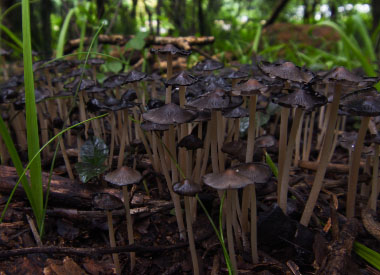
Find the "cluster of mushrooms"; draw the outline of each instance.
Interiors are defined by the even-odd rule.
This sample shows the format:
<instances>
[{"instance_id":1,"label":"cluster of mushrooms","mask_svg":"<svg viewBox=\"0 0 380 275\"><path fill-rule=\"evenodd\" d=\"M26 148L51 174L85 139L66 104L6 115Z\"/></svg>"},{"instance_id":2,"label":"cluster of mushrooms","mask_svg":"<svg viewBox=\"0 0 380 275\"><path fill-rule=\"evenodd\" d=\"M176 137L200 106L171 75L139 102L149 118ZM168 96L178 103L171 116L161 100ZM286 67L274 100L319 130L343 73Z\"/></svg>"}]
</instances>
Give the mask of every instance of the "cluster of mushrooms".
<instances>
[{"instance_id":1,"label":"cluster of mushrooms","mask_svg":"<svg viewBox=\"0 0 380 275\"><path fill-rule=\"evenodd\" d=\"M341 66L326 72L314 72L287 62L253 64L224 68L223 64L214 60L206 59L189 70L181 70L173 74L172 58L186 58L191 52L178 49L171 44L151 51L167 61L167 70L165 78L155 73L149 75L133 70L129 72L111 75L100 84L96 79L97 72L104 60L96 58L89 59L85 69L79 67L80 63L73 61L35 62L36 88L36 99L42 144L63 128L105 112L110 116L87 123L83 128L69 130L59 144L69 178L75 178L71 163L75 157L80 162L80 155L67 154L72 148L80 148L84 141L92 136L100 137L109 145L110 153L107 163L110 172L103 177L109 183L122 186L123 201L108 194L98 194L94 199L94 207L107 211L111 246L115 246L111 210L125 206L129 243L134 244L133 227L129 204L130 198L127 186L141 182L141 174L136 170L137 154L132 168L125 165L129 149L138 144L144 147L144 154L155 173L164 177L155 177L160 196L168 190L173 201L180 238L189 242L194 274L200 274L199 265L192 226L197 216L197 201L195 196L207 186L216 190L221 199L225 196L223 225L227 233L228 250L233 270L237 273L236 252L250 251L253 263L258 264L256 218L256 189L274 179L271 170L263 160L268 152L278 161L277 202L286 215L287 209L290 170L301 161L309 161L312 149L319 149L318 166L307 202L300 221L303 226L308 225L322 187L326 171L345 125L347 116L361 116L361 125L356 137L351 142L351 150L346 209L347 218L354 217L360 163L367 130L372 117L380 115L380 97L374 85L378 82L378 78L355 75ZM15 135L16 141L21 151L26 149L25 121L23 112L24 98L20 87L23 81L21 77L12 77L1 84L0 100L3 117ZM367 206L375 211L378 194L378 160L380 139L377 135L376 127L370 127L374 146L372 187L368 192L369 202ZM279 111L271 117L271 129L260 124L260 117L275 105ZM10 159L1 140L0 152L3 163ZM117 273L121 273L118 255L114 253L113 257ZM242 120L248 120L246 139L241 130ZM42 152L47 159L51 156L52 146ZM134 253L130 253L131 269L135 266L136 261ZM186 225L181 207L182 195L184 203ZM274 136L279 133L278 142Z\"/></svg>"}]
</instances>

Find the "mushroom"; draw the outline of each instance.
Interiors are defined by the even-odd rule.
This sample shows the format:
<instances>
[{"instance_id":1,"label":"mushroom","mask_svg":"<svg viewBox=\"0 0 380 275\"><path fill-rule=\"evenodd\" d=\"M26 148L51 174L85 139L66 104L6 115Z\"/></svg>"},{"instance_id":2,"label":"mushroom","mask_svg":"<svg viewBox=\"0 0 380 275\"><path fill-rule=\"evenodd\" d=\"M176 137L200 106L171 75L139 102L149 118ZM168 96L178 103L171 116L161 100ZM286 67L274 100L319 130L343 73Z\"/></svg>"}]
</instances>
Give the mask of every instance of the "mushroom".
<instances>
[{"instance_id":1,"label":"mushroom","mask_svg":"<svg viewBox=\"0 0 380 275\"><path fill-rule=\"evenodd\" d=\"M130 245L134 244L133 223L130 212L128 185L138 184L142 178L141 174L137 171L131 168L123 166L105 175L105 180L110 183L118 186L122 186L124 205L126 213L127 226L128 236L128 240ZM130 252L131 266L131 271L133 271L136 261L134 252Z\"/></svg>"},{"instance_id":2,"label":"mushroom","mask_svg":"<svg viewBox=\"0 0 380 275\"><path fill-rule=\"evenodd\" d=\"M358 134L350 167L348 181L347 201L346 208L346 215L349 219L355 216L355 203L357 184L359 173L360 159L369 122L371 117L380 115L380 96L375 88L367 88L365 89L356 91L346 95L341 98L341 108L353 115L361 116L361 125Z\"/></svg>"},{"instance_id":3,"label":"mushroom","mask_svg":"<svg viewBox=\"0 0 380 275\"><path fill-rule=\"evenodd\" d=\"M236 169L227 169L224 171L219 173L215 173L207 174L203 176L203 182L207 185L215 189L220 190L227 190L227 197L225 209L226 211L226 225L228 246L228 250L230 255L231 261L232 266L235 274L237 274L237 267L235 251L233 238L232 225L237 225L235 212L235 208L236 202L235 203L236 194L235 190L229 190L232 189L237 189L246 187L248 185L255 183L251 180L244 176L240 175ZM235 228L235 232L239 229Z\"/></svg>"},{"instance_id":4,"label":"mushroom","mask_svg":"<svg viewBox=\"0 0 380 275\"><path fill-rule=\"evenodd\" d=\"M95 209L97 209L105 211L107 215L107 221L108 225L109 233L110 244L112 248L116 247L115 235L113 226L112 215L112 210L118 209L122 207L123 207L123 205L122 201L118 198L114 196L107 193L99 193L93 197L93 205ZM112 255L116 270L116 273L119 275L121 274L121 269L118 255L117 253L113 253Z\"/></svg>"},{"instance_id":5,"label":"mushroom","mask_svg":"<svg viewBox=\"0 0 380 275\"><path fill-rule=\"evenodd\" d=\"M188 236L188 240L192 259L193 269L193 274L198 275L200 274L198 258L195 246L194 236L192 226L192 218L190 202L190 197L194 197L197 193L201 192L201 186L188 179L186 179L181 182L175 183L173 186L173 191L179 195L184 196L185 210L187 228Z\"/></svg>"}]
</instances>

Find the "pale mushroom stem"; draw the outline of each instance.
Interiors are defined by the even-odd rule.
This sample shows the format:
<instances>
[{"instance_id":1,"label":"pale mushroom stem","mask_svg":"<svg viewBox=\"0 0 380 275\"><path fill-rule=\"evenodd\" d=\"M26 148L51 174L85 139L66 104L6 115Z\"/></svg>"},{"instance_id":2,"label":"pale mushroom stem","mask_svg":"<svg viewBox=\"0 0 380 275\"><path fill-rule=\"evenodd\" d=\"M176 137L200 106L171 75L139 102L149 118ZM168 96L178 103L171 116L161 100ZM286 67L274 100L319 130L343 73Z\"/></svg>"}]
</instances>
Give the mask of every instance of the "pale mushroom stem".
<instances>
[{"instance_id":1,"label":"pale mushroom stem","mask_svg":"<svg viewBox=\"0 0 380 275\"><path fill-rule=\"evenodd\" d=\"M333 136L336 123L340 97L342 88L341 84L336 84L336 87L332 103L331 104L331 109L328 121L327 131L325 136L325 140L322 148L321 157L311 190L307 201L305 207L304 211L301 218L300 223L305 226L308 226L312 213L320 192L328 163L328 160L330 156L330 152L333 140Z\"/></svg>"},{"instance_id":2,"label":"pale mushroom stem","mask_svg":"<svg viewBox=\"0 0 380 275\"><path fill-rule=\"evenodd\" d=\"M111 112L111 136L110 153L108 167L110 168L112 167L113 157L115 141L116 128L115 121L115 116L114 112Z\"/></svg>"},{"instance_id":3,"label":"pale mushroom stem","mask_svg":"<svg viewBox=\"0 0 380 275\"><path fill-rule=\"evenodd\" d=\"M69 158L68 157L64 143L63 137L62 136L58 138L60 147L61 149L62 154L66 168L68 174L70 179L74 180L74 176L72 170ZM59 132L58 129L54 129L54 133L56 136Z\"/></svg>"},{"instance_id":4,"label":"pale mushroom stem","mask_svg":"<svg viewBox=\"0 0 380 275\"><path fill-rule=\"evenodd\" d=\"M357 185L358 180L360 163L361 155L364 143L365 136L368 128L370 117L363 116L361 120L361 125L359 130L357 139L355 145L353 156L351 164L351 167L349 171L348 186L347 197L346 210L346 214L347 218L353 218L355 214L355 205Z\"/></svg>"},{"instance_id":5,"label":"pale mushroom stem","mask_svg":"<svg viewBox=\"0 0 380 275\"><path fill-rule=\"evenodd\" d=\"M233 196L233 192L230 191L232 190L227 190L227 199L225 208L226 212L226 225L227 235L228 249L230 256L231 263L235 274L238 274L237 269L236 255L235 253L233 236L232 227L232 200L231 196Z\"/></svg>"},{"instance_id":6,"label":"pale mushroom stem","mask_svg":"<svg viewBox=\"0 0 380 275\"><path fill-rule=\"evenodd\" d=\"M236 244L238 251L242 251L243 250L242 241L241 243L242 235L242 234L239 223L238 224L237 209L237 201L236 203L237 195L237 190L231 190L232 194L231 195L231 202L232 224L235 238Z\"/></svg>"},{"instance_id":7,"label":"pale mushroom stem","mask_svg":"<svg viewBox=\"0 0 380 275\"><path fill-rule=\"evenodd\" d=\"M186 149L184 148L179 148L178 159L179 157L179 165L184 172L187 166L188 159L186 159ZM179 89L179 99L180 107L183 108L186 103L185 92L186 94L186 86L180 86ZM178 136L180 141L184 137L188 134L188 130L187 123L182 123L179 128L179 132L180 132Z\"/></svg>"},{"instance_id":8,"label":"pale mushroom stem","mask_svg":"<svg viewBox=\"0 0 380 275\"><path fill-rule=\"evenodd\" d=\"M106 212L107 216L107 220L109 231L109 235L111 249L116 247L116 244L114 230L112 219L112 215L111 211L107 210ZM119 275L121 274L121 269L118 255L117 253L113 253L112 255L115 266L116 272Z\"/></svg>"},{"instance_id":9,"label":"pale mushroom stem","mask_svg":"<svg viewBox=\"0 0 380 275\"><path fill-rule=\"evenodd\" d=\"M167 55L167 79L170 79L172 75L172 56L169 52ZM166 89L165 104L171 103L171 96L172 86L168 86Z\"/></svg>"},{"instance_id":10,"label":"pale mushroom stem","mask_svg":"<svg viewBox=\"0 0 380 275\"><path fill-rule=\"evenodd\" d=\"M49 139L48 134L48 127L47 120L44 118L42 105L38 104L37 103L37 108L38 112L37 113L40 124L41 136L42 144L46 144L47 143ZM46 149L42 151L43 156L46 158L48 158L49 152L49 147L48 145Z\"/></svg>"},{"instance_id":11,"label":"pale mushroom stem","mask_svg":"<svg viewBox=\"0 0 380 275\"><path fill-rule=\"evenodd\" d=\"M379 157L380 145L376 144L375 145L375 150L373 159L372 176L372 187L371 194L369 202L369 208L375 211L377 210L378 184L378 177L379 161Z\"/></svg>"},{"instance_id":12,"label":"pale mushroom stem","mask_svg":"<svg viewBox=\"0 0 380 275\"><path fill-rule=\"evenodd\" d=\"M211 131L210 122L208 122L208 126L210 127L207 127L206 135L204 143L204 150L203 155L202 164L198 179L198 182L201 182L201 178L206 172L209 158L211 143Z\"/></svg>"},{"instance_id":13,"label":"pale mushroom stem","mask_svg":"<svg viewBox=\"0 0 380 275\"><path fill-rule=\"evenodd\" d=\"M128 129L127 127L128 125L126 119L127 121L128 115L128 109L125 109L123 113L124 113L124 123L122 123L122 129L121 127L122 133L120 144L120 148L119 151L117 168L121 168L123 164L124 158L124 154L126 143ZM121 118L121 114L120 112L120 116Z\"/></svg>"},{"instance_id":14,"label":"pale mushroom stem","mask_svg":"<svg viewBox=\"0 0 380 275\"><path fill-rule=\"evenodd\" d=\"M249 188L251 192L251 246L252 262L253 264L257 264L259 262L257 244L257 208L255 184L251 185L253 184L249 185Z\"/></svg>"},{"instance_id":15,"label":"pale mushroom stem","mask_svg":"<svg viewBox=\"0 0 380 275\"><path fill-rule=\"evenodd\" d=\"M79 112L81 122L86 120L86 112L85 107L83 94L80 92L78 92L79 104ZM87 123L84 124L85 128L85 135L86 141L88 138L88 134L89 124Z\"/></svg>"},{"instance_id":16,"label":"pale mushroom stem","mask_svg":"<svg viewBox=\"0 0 380 275\"><path fill-rule=\"evenodd\" d=\"M300 158L300 145L302 129L303 121L303 117L302 115L300 122L299 121L299 126L296 137L295 146L295 154L293 163L294 167L298 167L298 165Z\"/></svg>"},{"instance_id":17,"label":"pale mushroom stem","mask_svg":"<svg viewBox=\"0 0 380 275\"><path fill-rule=\"evenodd\" d=\"M279 200L279 205L285 214L287 213L287 198L288 190L289 176L291 161L295 145L296 138L300 123L302 119L304 112L301 108L296 108L295 114L293 120L292 127L290 132L288 144L286 149L286 153L284 158L282 174L281 182L281 186Z\"/></svg>"},{"instance_id":18,"label":"pale mushroom stem","mask_svg":"<svg viewBox=\"0 0 380 275\"><path fill-rule=\"evenodd\" d=\"M289 108L281 107L281 111L280 132L279 147L278 168L278 174L277 195L277 203L279 204L281 192L282 177L283 171L283 166L286 152L287 144L288 119L290 110Z\"/></svg>"},{"instance_id":19,"label":"pale mushroom stem","mask_svg":"<svg viewBox=\"0 0 380 275\"><path fill-rule=\"evenodd\" d=\"M189 246L192 260L193 269L193 273L194 275L198 275L200 274L199 267L198 258L195 245L193 230L192 225L192 219L190 201L190 197L186 196L184 196L185 211L187 228Z\"/></svg>"},{"instance_id":20,"label":"pale mushroom stem","mask_svg":"<svg viewBox=\"0 0 380 275\"><path fill-rule=\"evenodd\" d=\"M219 168L219 172L223 172L225 170L224 155L224 154L221 149L223 145L225 133L225 130L223 118L220 110L217 110L216 112L217 126L217 131L218 157Z\"/></svg>"},{"instance_id":21,"label":"pale mushroom stem","mask_svg":"<svg viewBox=\"0 0 380 275\"><path fill-rule=\"evenodd\" d=\"M314 126L315 116L315 111L313 111L311 115L310 123L309 127L309 131L308 135L307 144L306 150L305 159L302 159L308 161L310 156L312 142Z\"/></svg>"},{"instance_id":22,"label":"pale mushroom stem","mask_svg":"<svg viewBox=\"0 0 380 275\"><path fill-rule=\"evenodd\" d=\"M249 102L249 121L247 141L246 163L252 162L253 160L254 149L255 137L255 117L256 113L257 95L255 95L250 97ZM249 232L248 221L248 212L250 201L250 195L249 188L245 187L243 190L242 205L242 219L243 223L242 226L243 232Z\"/></svg>"},{"instance_id":23,"label":"pale mushroom stem","mask_svg":"<svg viewBox=\"0 0 380 275\"><path fill-rule=\"evenodd\" d=\"M124 203L126 214L127 225L128 239L129 245L133 245L134 243L133 224L132 218L130 212L130 208L129 201L130 199L127 185L123 185L125 186L122 186L123 193ZM131 271L134 269L136 261L135 252L130 252L131 266Z\"/></svg>"},{"instance_id":24,"label":"pale mushroom stem","mask_svg":"<svg viewBox=\"0 0 380 275\"><path fill-rule=\"evenodd\" d=\"M217 115L215 110L212 110L211 113L211 120L209 123L210 130L211 132L210 136L211 144L211 156L213 173L219 173L218 157L217 142Z\"/></svg>"},{"instance_id":25,"label":"pale mushroom stem","mask_svg":"<svg viewBox=\"0 0 380 275\"><path fill-rule=\"evenodd\" d=\"M307 147L308 133L309 126L310 120L310 116L309 114L306 118L304 125L303 132L303 136L302 153L302 160L305 160L306 158Z\"/></svg>"}]
</instances>

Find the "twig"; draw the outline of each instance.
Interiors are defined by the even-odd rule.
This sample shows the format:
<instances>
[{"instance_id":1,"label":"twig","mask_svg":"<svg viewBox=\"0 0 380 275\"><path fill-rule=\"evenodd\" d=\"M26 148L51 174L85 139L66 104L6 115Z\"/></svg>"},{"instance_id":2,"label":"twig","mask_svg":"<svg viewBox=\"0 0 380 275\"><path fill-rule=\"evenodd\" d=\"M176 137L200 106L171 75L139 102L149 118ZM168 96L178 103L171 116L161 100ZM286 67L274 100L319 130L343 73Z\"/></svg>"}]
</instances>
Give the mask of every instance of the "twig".
<instances>
[{"instance_id":1,"label":"twig","mask_svg":"<svg viewBox=\"0 0 380 275\"><path fill-rule=\"evenodd\" d=\"M36 242L38 246L38 247L42 247L43 245L38 232L35 226L34 222L30 216L28 215L26 215L27 219L28 222L33 235Z\"/></svg>"}]
</instances>

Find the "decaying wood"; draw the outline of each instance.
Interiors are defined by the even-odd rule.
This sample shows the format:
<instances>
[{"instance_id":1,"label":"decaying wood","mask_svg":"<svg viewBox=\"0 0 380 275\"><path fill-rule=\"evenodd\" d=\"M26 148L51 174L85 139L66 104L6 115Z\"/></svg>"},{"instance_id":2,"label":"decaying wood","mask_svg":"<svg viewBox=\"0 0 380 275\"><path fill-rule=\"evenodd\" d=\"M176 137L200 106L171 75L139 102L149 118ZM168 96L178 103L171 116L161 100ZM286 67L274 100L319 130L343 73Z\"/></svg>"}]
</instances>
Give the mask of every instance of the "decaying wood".
<instances>
[{"instance_id":1,"label":"decaying wood","mask_svg":"<svg viewBox=\"0 0 380 275\"><path fill-rule=\"evenodd\" d=\"M330 163L329 162L327 169L327 171L333 172L348 173L349 171L349 165L344 164ZM319 163L318 162L306 161L301 160L299 163L299 167L302 168L310 170L314 170L316 171L319 165ZM364 168L365 164L363 161L360 165L361 168Z\"/></svg>"},{"instance_id":2,"label":"decaying wood","mask_svg":"<svg viewBox=\"0 0 380 275\"><path fill-rule=\"evenodd\" d=\"M376 215L375 211L372 210L368 208L363 208L361 214L362 219L363 223L364 226L369 233L379 241L380 241L380 223L377 223L374 218L375 214Z\"/></svg>"},{"instance_id":3,"label":"decaying wood","mask_svg":"<svg viewBox=\"0 0 380 275\"><path fill-rule=\"evenodd\" d=\"M354 241L358 232L358 221L353 218L348 220L344 227L340 233L338 240L334 241L328 248L329 252L324 261L320 269L316 274L335 275L348 274L346 269L351 252Z\"/></svg>"},{"instance_id":4,"label":"decaying wood","mask_svg":"<svg viewBox=\"0 0 380 275\"><path fill-rule=\"evenodd\" d=\"M91 184L84 184L78 181L54 175L52 177L49 196L49 206L70 207L78 209L92 209L92 199L93 195L99 192L106 192L121 198L121 191L114 188L104 188L104 187ZM0 166L0 193L7 195L9 195L17 182L18 178L15 168L7 166ZM20 183L14 195L17 197L27 198L25 193ZM43 173L43 182L44 192L46 190L48 179L48 173Z\"/></svg>"},{"instance_id":5,"label":"decaying wood","mask_svg":"<svg viewBox=\"0 0 380 275\"><path fill-rule=\"evenodd\" d=\"M211 36L199 37L192 36L180 37L165 37L153 36L149 36L145 39L146 47L153 45L161 45L172 44L185 50L190 50L193 45L203 45L210 44L214 42L215 38ZM109 44L122 46L126 44L130 39L134 38L135 35L125 36L118 34L111 35L98 35L98 43L103 44ZM80 38L74 39L67 42L64 50L65 54L69 53L78 48L80 44ZM84 37L84 44L87 45L92 41L92 37Z\"/></svg>"}]
</instances>

